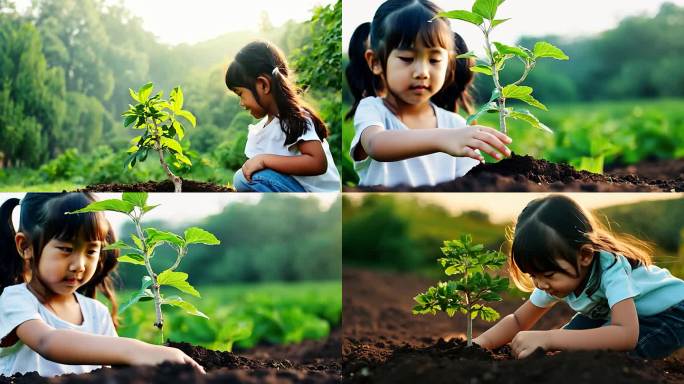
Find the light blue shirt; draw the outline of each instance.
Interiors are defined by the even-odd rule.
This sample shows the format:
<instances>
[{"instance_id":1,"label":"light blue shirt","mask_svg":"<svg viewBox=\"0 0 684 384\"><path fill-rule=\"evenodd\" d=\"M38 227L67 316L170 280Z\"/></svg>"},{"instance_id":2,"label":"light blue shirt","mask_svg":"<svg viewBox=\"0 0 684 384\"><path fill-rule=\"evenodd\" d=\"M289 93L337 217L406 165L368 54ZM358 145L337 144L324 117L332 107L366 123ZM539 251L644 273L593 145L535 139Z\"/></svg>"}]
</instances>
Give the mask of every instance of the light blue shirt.
<instances>
[{"instance_id":1,"label":"light blue shirt","mask_svg":"<svg viewBox=\"0 0 684 384\"><path fill-rule=\"evenodd\" d=\"M599 288L589 297L585 289L578 297L573 292L563 298L554 297L542 290L535 288L530 297L530 302L536 306L546 308L559 301L564 301L575 311L594 319L610 319L610 310L616 303L629 298L633 298L638 316L648 316L657 314L684 300L684 281L671 275L668 270L654 265L642 266L632 269L627 258L621 255L616 256L606 251L600 251L600 258L601 280ZM589 279L590 283L596 277L592 274Z\"/></svg>"}]
</instances>

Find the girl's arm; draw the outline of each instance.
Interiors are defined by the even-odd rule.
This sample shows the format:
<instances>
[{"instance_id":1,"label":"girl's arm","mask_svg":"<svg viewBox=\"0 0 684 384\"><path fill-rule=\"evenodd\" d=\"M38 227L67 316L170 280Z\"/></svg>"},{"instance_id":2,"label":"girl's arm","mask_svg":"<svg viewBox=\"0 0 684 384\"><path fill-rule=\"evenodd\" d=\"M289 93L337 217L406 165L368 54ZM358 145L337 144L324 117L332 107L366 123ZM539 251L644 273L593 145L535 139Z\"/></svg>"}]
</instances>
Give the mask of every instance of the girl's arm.
<instances>
[{"instance_id":1,"label":"girl's arm","mask_svg":"<svg viewBox=\"0 0 684 384\"><path fill-rule=\"evenodd\" d=\"M63 364L104 365L155 365L165 361L182 364L190 364L200 372L204 373L204 369L191 358L181 351L175 348L148 344L135 339L90 334L73 330L59 330L51 327L41 320L29 320L19 325L16 329L17 336L23 343L46 359Z\"/></svg>"},{"instance_id":2,"label":"girl's arm","mask_svg":"<svg viewBox=\"0 0 684 384\"><path fill-rule=\"evenodd\" d=\"M545 308L537 307L528 300L524 303L512 314L505 317L492 327L482 334L474 339L473 342L487 349L495 349L510 342L519 332L528 330L546 313L550 310L551 307Z\"/></svg>"},{"instance_id":3,"label":"girl's arm","mask_svg":"<svg viewBox=\"0 0 684 384\"><path fill-rule=\"evenodd\" d=\"M244 163L242 168L243 174L250 183L252 174L260 170L267 168L287 175L312 176L324 174L327 170L328 165L326 156L322 145L320 141L313 140L309 141L302 141L297 144L301 155L293 156L286 156L265 154L255 156Z\"/></svg>"},{"instance_id":4,"label":"girl's arm","mask_svg":"<svg viewBox=\"0 0 684 384\"><path fill-rule=\"evenodd\" d=\"M580 330L572 330L560 329L547 331L521 332L513 341L511 345L514 353L519 359L527 356L539 347L550 350L594 350L598 349L624 351L633 350L636 346L639 334L639 326L637 314L633 299L629 298L615 304L611 310L611 321L610 325L592 329Z\"/></svg>"},{"instance_id":5,"label":"girl's arm","mask_svg":"<svg viewBox=\"0 0 684 384\"><path fill-rule=\"evenodd\" d=\"M356 147L354 155L356 160L362 160L368 156L377 161L389 162L402 160L438 152L442 152L455 156L461 156L470 157L479 161L485 160L476 150L476 148L500 160L502 153L509 157L510 151L505 145L511 143L511 138L492 128L481 126L471 126L455 129L442 129L438 128L395 131L389 131L379 126L370 126L363 131L360 140L361 145Z\"/></svg>"}]
</instances>

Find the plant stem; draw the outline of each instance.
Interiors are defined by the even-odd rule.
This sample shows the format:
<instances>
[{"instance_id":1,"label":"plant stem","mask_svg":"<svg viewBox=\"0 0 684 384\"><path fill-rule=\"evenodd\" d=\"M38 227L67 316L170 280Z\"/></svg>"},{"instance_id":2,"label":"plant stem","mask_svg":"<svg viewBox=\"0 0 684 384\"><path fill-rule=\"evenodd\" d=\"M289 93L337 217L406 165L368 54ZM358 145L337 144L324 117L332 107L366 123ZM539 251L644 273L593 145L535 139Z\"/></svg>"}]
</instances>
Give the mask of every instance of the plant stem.
<instances>
[{"instance_id":1,"label":"plant stem","mask_svg":"<svg viewBox=\"0 0 684 384\"><path fill-rule=\"evenodd\" d=\"M137 234L143 244L143 248L145 264L148 274L152 279L151 290L152 288L154 302L156 319L155 320L154 326L162 331L162 344L163 342L163 315L161 309L161 302L160 287L157 280L157 276L154 272L152 268L148 253L147 242L146 244L145 236L140 223L141 214L139 217L131 216L135 224Z\"/></svg>"},{"instance_id":2,"label":"plant stem","mask_svg":"<svg viewBox=\"0 0 684 384\"><path fill-rule=\"evenodd\" d=\"M468 304L467 315L467 331L466 335L467 339L467 345L468 347L472 346L472 317L471 319L472 311L471 306L472 305Z\"/></svg>"},{"instance_id":3,"label":"plant stem","mask_svg":"<svg viewBox=\"0 0 684 384\"><path fill-rule=\"evenodd\" d=\"M181 179L172 172L166 163L164 159L163 149L159 141L161 136L158 133L158 127L156 122L153 117L152 119L155 129L155 135L156 139L155 148L159 155L160 163L168 177L174 185L174 192L177 193L181 192L182 184Z\"/></svg>"},{"instance_id":4,"label":"plant stem","mask_svg":"<svg viewBox=\"0 0 684 384\"><path fill-rule=\"evenodd\" d=\"M484 33L486 43L485 47L487 55L489 59L492 71L492 76L494 81L495 87L499 92L499 96L497 99L497 108L499 112L500 131L507 135L506 119L505 100L503 93L503 87L502 87L499 79L499 75L496 63L494 62L494 58L493 53L491 49L491 44L489 34L491 30L491 24L490 27L485 29L482 29Z\"/></svg>"}]
</instances>

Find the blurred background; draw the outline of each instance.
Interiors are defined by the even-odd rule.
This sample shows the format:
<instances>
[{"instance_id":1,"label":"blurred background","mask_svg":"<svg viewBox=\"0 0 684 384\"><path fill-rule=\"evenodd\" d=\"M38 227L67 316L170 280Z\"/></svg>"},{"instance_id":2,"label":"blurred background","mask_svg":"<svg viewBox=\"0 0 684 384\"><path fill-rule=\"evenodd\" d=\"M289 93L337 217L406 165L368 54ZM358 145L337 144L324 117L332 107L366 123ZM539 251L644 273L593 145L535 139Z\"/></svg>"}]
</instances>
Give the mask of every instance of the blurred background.
<instances>
[{"instance_id":1,"label":"blurred background","mask_svg":"<svg viewBox=\"0 0 684 384\"><path fill-rule=\"evenodd\" d=\"M532 108L535 115L555 132L552 136L532 128L523 123L509 119L512 148L517 154L526 154L556 162L566 162L578 168L600 173L606 170L647 161L684 157L684 43L680 36L684 35L684 0L654 1L631 0L616 2L601 2L582 0L572 2L530 0L526 1L506 1L499 7L497 18L512 18L492 31L492 40L533 48L535 41L547 41L559 47L570 57L570 61L541 60L524 83L534 89L533 95L550 109L546 112ZM359 24L371 20L382 0L356 1L350 0L343 3L343 64L347 64L346 52L351 34ZM470 50L484 58L484 38L476 26L452 19L452 29L462 35ZM348 151L354 132L352 119L343 125L343 178L347 185L355 185L357 180ZM493 86L491 76L477 75L474 84L476 98L479 104L489 99ZM503 70L502 83L509 84L521 77L522 65L511 59ZM444 10L469 9L474 1L436 0ZM478 123L498 128L498 118L493 114L486 114ZM343 110L348 112L352 99L344 80Z\"/></svg>"},{"instance_id":2,"label":"blurred background","mask_svg":"<svg viewBox=\"0 0 684 384\"><path fill-rule=\"evenodd\" d=\"M435 193L431 194L344 194L342 206L344 266L409 272L444 279L443 270L438 267L437 258L442 256L440 249L444 240L459 239L462 234L471 233L474 244L484 244L487 249L507 251L506 229L511 228L516 217L529 202L547 194L529 193ZM684 279L684 222L680 219L684 214L684 194L660 193L641 194L637 193L568 193L567 195L592 212L614 232L630 234L653 245L655 264L668 269L676 276Z\"/></svg>"},{"instance_id":3,"label":"blurred background","mask_svg":"<svg viewBox=\"0 0 684 384\"><path fill-rule=\"evenodd\" d=\"M227 66L239 49L256 38L270 40L285 52L299 86L307 90L305 97L321 114L331 133L329 140L334 157L338 160L341 144L340 99L341 3L334 0L294 0L286 3L258 0L240 3L199 0L193 1L73 0L0 0L0 191L50 191L71 190L92 183L132 182L165 179L157 162L149 161L130 170L123 170L130 139L138 132L124 127L121 115L132 101L128 91L151 81L167 97L173 87L180 85L185 93L185 108L197 116L197 128L188 128L182 144L194 166L174 170L183 177L226 185L245 160L244 151L248 125L256 121L238 105L238 98L225 87L224 77Z\"/></svg>"},{"instance_id":4,"label":"blurred background","mask_svg":"<svg viewBox=\"0 0 684 384\"><path fill-rule=\"evenodd\" d=\"M161 288L164 295L179 295L207 315L209 319L187 315L174 307L164 306L165 320L164 337L176 341L184 341L218 350L228 350L234 345L238 348L248 348L258 344L297 343L307 339L322 339L340 325L342 305L341 260L341 199L339 194L259 194L243 196L237 194L199 193L169 194L159 193L149 195L148 205L161 204L143 218L143 226L181 234L189 227L197 226L211 232L222 242L219 246L191 245L177 271L188 273L188 281L203 295L199 299L170 287ZM154 326L154 308L151 302L138 302L122 313L119 334L159 344L160 334ZM116 282L118 302L120 306L127 302L140 288L145 267L120 262ZM132 243L130 237L135 228L126 215L107 211L107 217L114 227L119 239ZM172 248L164 244L157 249L152 265L156 274L171 266L177 257ZM98 199L121 198L121 194L96 194ZM23 194L1 193L0 201L13 197L21 198ZM15 209L13 218L17 229L20 209Z\"/></svg>"}]
</instances>

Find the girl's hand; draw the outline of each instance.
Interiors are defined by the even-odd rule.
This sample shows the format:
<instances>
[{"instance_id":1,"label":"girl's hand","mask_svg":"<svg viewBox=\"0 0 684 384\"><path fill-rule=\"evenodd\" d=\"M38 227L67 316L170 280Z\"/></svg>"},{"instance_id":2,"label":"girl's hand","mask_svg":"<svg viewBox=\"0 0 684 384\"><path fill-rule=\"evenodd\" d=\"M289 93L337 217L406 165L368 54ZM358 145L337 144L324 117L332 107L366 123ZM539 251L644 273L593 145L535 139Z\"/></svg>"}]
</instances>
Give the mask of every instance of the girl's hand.
<instances>
[{"instance_id":1,"label":"girl's hand","mask_svg":"<svg viewBox=\"0 0 684 384\"><path fill-rule=\"evenodd\" d=\"M511 143L512 139L506 135L492 128L488 127L475 125L459 129L450 129L443 132L449 136L439 143L441 151L456 156L463 156L472 158L481 162L484 161L484 157L475 150L479 150L484 152L497 159L502 159L504 155L507 157L511 155L511 151L506 145Z\"/></svg>"},{"instance_id":2,"label":"girl's hand","mask_svg":"<svg viewBox=\"0 0 684 384\"><path fill-rule=\"evenodd\" d=\"M252 182L252 175L257 172L261 170L266 168L264 162L264 155L256 155L245 162L242 167L242 171L245 178L248 182Z\"/></svg>"},{"instance_id":3,"label":"girl's hand","mask_svg":"<svg viewBox=\"0 0 684 384\"><path fill-rule=\"evenodd\" d=\"M194 360L179 349L170 347L147 344L142 348L136 349L131 355L131 364L136 365L157 365L163 362L167 361L171 363L182 364L190 364L198 372L204 374L206 373L203 367Z\"/></svg>"},{"instance_id":4,"label":"girl's hand","mask_svg":"<svg viewBox=\"0 0 684 384\"><path fill-rule=\"evenodd\" d=\"M513 354L516 358L521 359L526 357L533 353L538 348L547 349L549 335L547 331L521 331L512 339L511 346Z\"/></svg>"}]
</instances>

